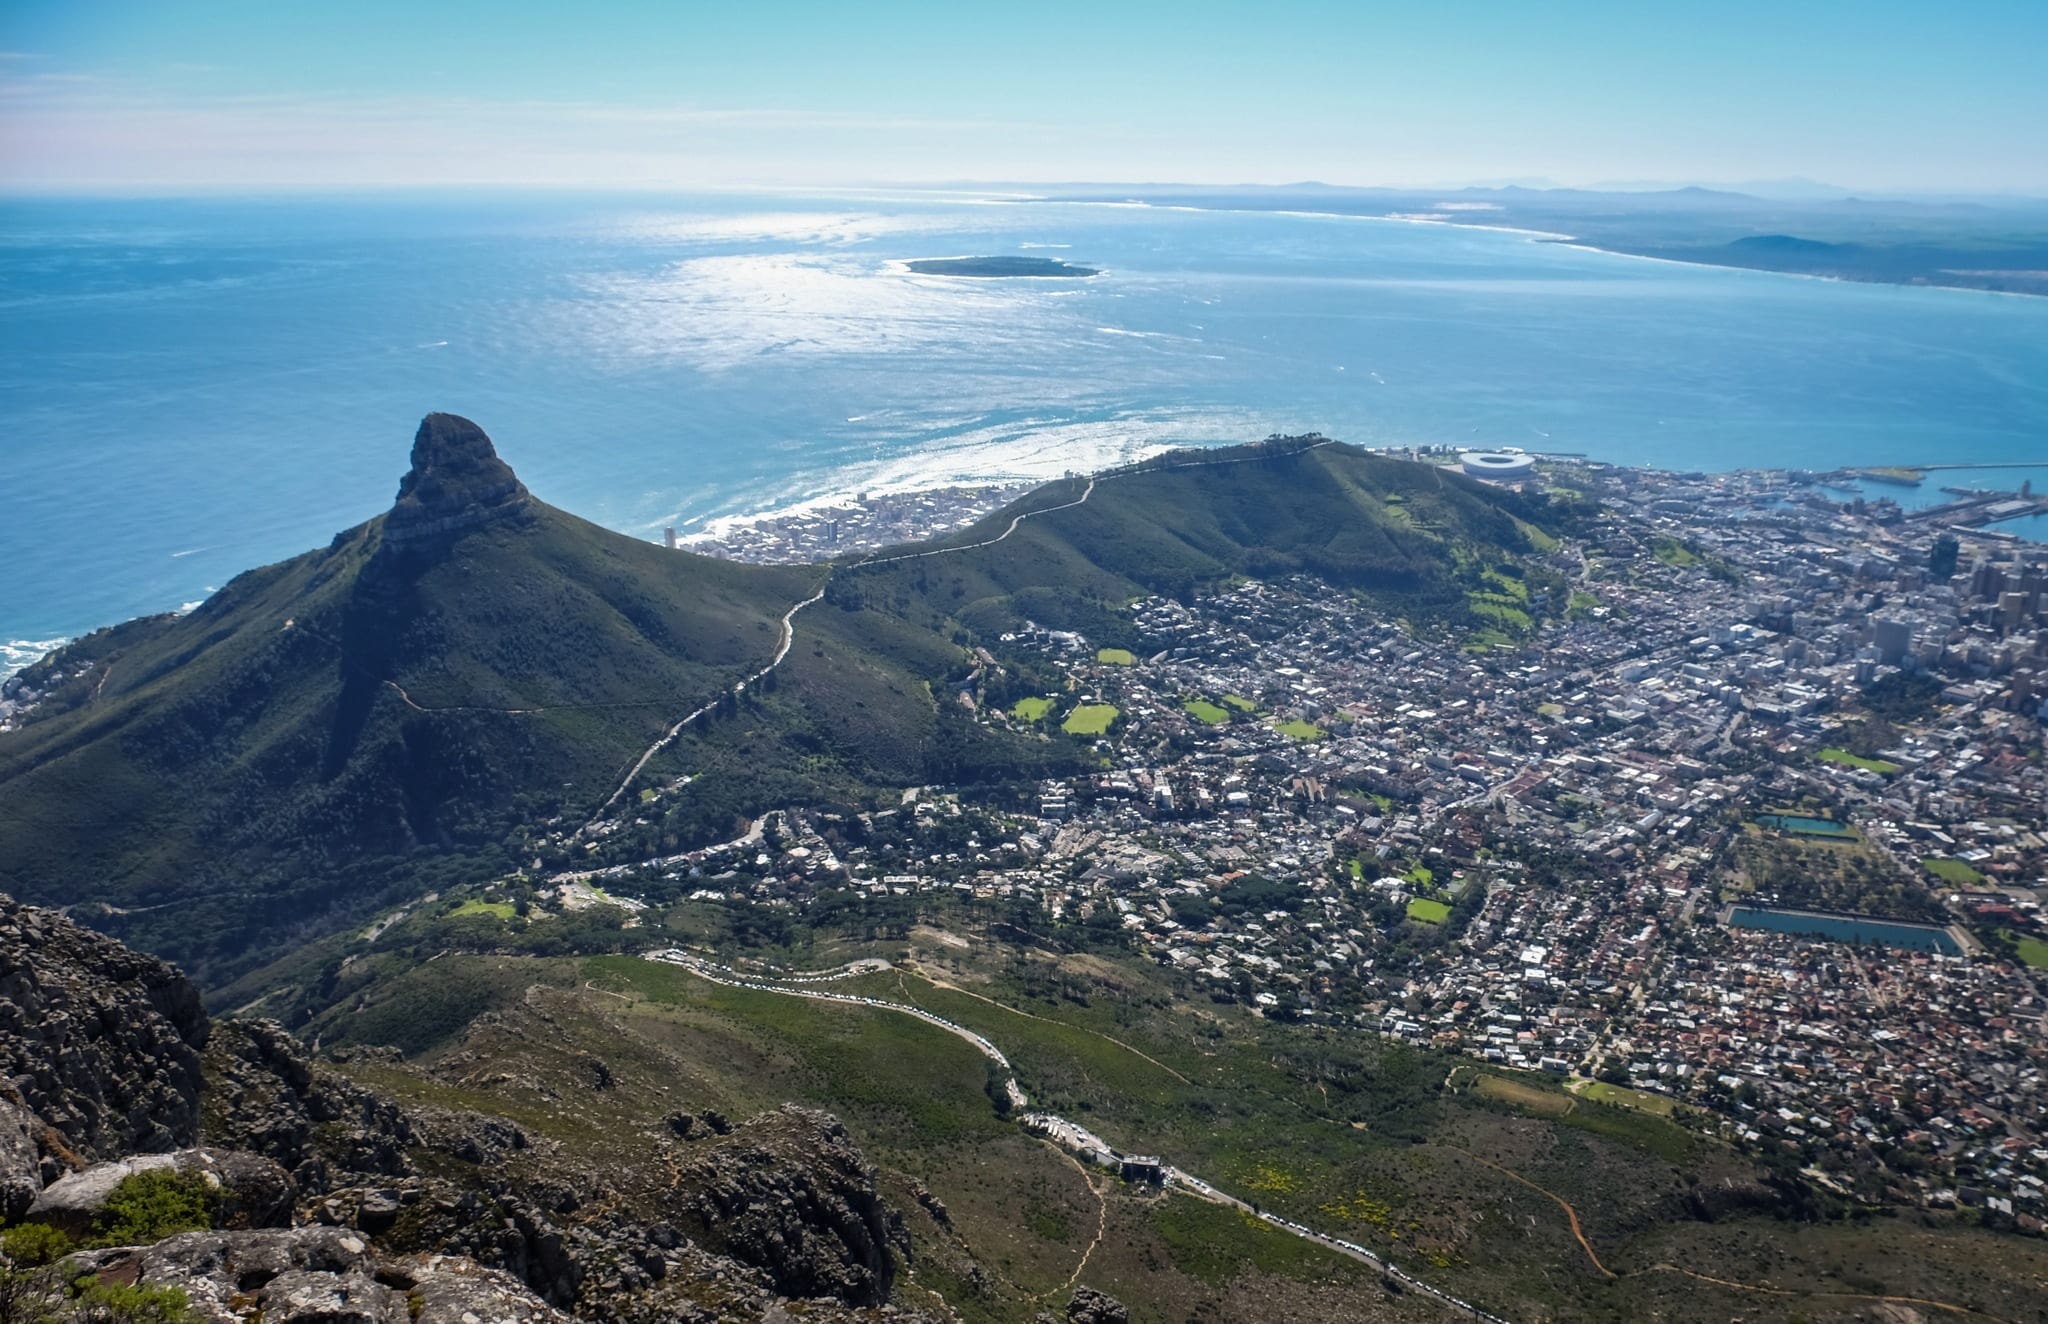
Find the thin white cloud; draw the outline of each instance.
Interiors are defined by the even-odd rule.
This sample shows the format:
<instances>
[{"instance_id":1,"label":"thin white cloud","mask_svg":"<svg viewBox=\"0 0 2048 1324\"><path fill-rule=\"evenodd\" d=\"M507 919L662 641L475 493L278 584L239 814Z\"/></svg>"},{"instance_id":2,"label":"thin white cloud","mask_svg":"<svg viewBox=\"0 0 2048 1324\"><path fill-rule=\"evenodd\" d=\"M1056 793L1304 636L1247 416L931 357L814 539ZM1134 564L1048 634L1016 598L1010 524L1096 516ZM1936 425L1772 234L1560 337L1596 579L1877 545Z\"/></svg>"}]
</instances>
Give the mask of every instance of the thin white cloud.
<instances>
[{"instance_id":1,"label":"thin white cloud","mask_svg":"<svg viewBox=\"0 0 2048 1324\"><path fill-rule=\"evenodd\" d=\"M934 150L965 164L975 142L1019 143L1055 135L1044 125L783 108L437 97L344 98L331 96L191 95L86 74L0 71L0 167L15 187L100 184L341 185L503 182L584 185L761 182L785 178L850 181L872 177L878 159Z\"/></svg>"}]
</instances>

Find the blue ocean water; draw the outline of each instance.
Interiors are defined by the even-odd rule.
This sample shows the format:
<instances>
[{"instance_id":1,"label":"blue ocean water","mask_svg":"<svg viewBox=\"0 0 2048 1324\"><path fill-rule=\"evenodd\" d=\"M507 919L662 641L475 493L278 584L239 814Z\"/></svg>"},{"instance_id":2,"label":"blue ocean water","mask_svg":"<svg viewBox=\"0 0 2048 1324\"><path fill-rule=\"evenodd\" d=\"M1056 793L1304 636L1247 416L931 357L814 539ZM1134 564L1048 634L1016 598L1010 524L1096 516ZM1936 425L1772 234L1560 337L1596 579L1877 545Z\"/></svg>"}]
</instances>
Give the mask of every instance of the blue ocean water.
<instances>
[{"instance_id":1,"label":"blue ocean water","mask_svg":"<svg viewBox=\"0 0 2048 1324\"><path fill-rule=\"evenodd\" d=\"M846 196L510 197L140 201L12 200L0 205L0 639L25 646L200 599L236 572L316 545L389 504L419 415L439 408L475 417L540 497L636 536L839 491L1099 467L1161 444L1227 442L1307 429L1367 444L1520 445L1679 468L2048 460L2048 300L1807 280L1607 256L1512 233L1309 215L1207 212L960 196ZM1093 281L977 281L906 274L903 258L1029 252L1104 268Z\"/></svg>"}]
</instances>

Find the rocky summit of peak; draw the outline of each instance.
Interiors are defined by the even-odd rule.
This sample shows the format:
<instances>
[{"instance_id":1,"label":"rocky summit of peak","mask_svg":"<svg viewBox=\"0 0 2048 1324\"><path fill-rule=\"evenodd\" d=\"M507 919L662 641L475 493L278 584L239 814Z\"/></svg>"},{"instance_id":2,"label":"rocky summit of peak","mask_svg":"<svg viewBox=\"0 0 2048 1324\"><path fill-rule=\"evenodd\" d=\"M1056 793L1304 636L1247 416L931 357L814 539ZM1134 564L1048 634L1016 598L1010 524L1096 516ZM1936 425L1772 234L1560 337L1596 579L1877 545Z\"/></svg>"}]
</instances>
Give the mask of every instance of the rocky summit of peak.
<instances>
[{"instance_id":1,"label":"rocky summit of peak","mask_svg":"<svg viewBox=\"0 0 2048 1324\"><path fill-rule=\"evenodd\" d=\"M531 504L531 496L511 468L499 457L488 435L474 422L453 414L430 413L421 421L411 452L411 467L401 481L395 504L386 522L385 542L402 545L442 534L464 530L520 512Z\"/></svg>"}]
</instances>

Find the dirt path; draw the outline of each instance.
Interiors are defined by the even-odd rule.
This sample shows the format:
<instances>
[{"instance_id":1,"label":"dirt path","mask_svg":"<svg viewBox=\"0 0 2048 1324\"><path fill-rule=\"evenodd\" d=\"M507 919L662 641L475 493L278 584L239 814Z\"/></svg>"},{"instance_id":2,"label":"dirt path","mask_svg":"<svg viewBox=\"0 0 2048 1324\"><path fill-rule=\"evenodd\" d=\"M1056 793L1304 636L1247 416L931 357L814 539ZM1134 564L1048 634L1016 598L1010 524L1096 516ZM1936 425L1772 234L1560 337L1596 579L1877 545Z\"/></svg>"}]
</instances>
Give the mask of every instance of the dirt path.
<instances>
[{"instance_id":1,"label":"dirt path","mask_svg":"<svg viewBox=\"0 0 2048 1324\"><path fill-rule=\"evenodd\" d=\"M1562 1197L1513 1171L1460 1146L1444 1145L1440 1147L1455 1151L1549 1198L1562 1208L1568 1217L1571 1233L1597 1271L1609 1279L1619 1276L1605 1267L1584 1234L1577 1213L1571 1204Z\"/></svg>"},{"instance_id":2,"label":"dirt path","mask_svg":"<svg viewBox=\"0 0 2048 1324\"><path fill-rule=\"evenodd\" d=\"M1926 1307L1966 1317L1985 1319L2000 1324L2010 1323L1988 1312L1947 1302L1916 1297L1819 1289L1786 1289L1746 1283L1707 1275L1672 1264L1660 1262L1626 1275L1616 1274L1602 1263L1584 1233L1576 1211L1563 1197L1503 1166L1459 1146L1443 1145L1553 1200L1567 1215L1571 1233L1595 1268L1607 1278L1635 1277L1654 1272L1674 1273L1703 1282L1735 1290L1788 1298L1821 1297L1845 1300L1861 1300Z\"/></svg>"},{"instance_id":3,"label":"dirt path","mask_svg":"<svg viewBox=\"0 0 2048 1324\"><path fill-rule=\"evenodd\" d=\"M1010 537L1027 520L1037 516L1082 505L1092 496L1098 481L1091 475L1081 496L1069 502L1024 512L1017 515L1003 533L994 538L975 543L955 545L884 557L872 557L855 562L848 569L857 569L978 549L996 545Z\"/></svg>"},{"instance_id":4,"label":"dirt path","mask_svg":"<svg viewBox=\"0 0 2048 1324\"><path fill-rule=\"evenodd\" d=\"M1107 1203L1092 1174L1076 1159L1064 1149L1050 1141L1041 1138L1041 1143L1052 1149L1079 1174L1096 1200L1098 1208L1098 1220L1094 1237L1085 1249L1073 1272L1065 1282L1038 1295L1040 1299L1053 1297L1072 1288L1079 1280L1095 1250L1102 1242L1106 1229Z\"/></svg>"},{"instance_id":5,"label":"dirt path","mask_svg":"<svg viewBox=\"0 0 2048 1324\"><path fill-rule=\"evenodd\" d=\"M414 700L397 681L376 674L350 656L340 642L288 617L281 626L281 632L295 630L333 649L343 665L372 681L389 689L408 707L423 714L486 713L497 715L531 715L554 711L620 709L664 706L670 700L659 698L636 700L555 704L524 707L497 707L478 705L424 705Z\"/></svg>"},{"instance_id":6,"label":"dirt path","mask_svg":"<svg viewBox=\"0 0 2048 1324\"><path fill-rule=\"evenodd\" d=\"M574 836L579 837L607 815L613 807L626 793L649 761L681 735L686 728L713 710L724 696L723 690L721 694L680 719L642 753L615 790ZM815 593L792 606L780 619L779 647L769 662L731 687L730 693L736 696L774 671L786 658L794 643L794 618L803 610L821 600L827 585L821 585Z\"/></svg>"}]
</instances>

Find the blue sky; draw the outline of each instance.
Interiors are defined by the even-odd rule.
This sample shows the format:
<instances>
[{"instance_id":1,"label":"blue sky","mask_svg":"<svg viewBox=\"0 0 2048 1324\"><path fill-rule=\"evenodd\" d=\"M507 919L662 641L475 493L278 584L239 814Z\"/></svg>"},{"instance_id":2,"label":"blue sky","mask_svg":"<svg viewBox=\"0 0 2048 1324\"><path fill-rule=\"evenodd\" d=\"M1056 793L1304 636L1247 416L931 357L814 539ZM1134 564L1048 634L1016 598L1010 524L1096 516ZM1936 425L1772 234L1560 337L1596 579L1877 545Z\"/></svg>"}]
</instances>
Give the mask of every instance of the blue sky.
<instances>
[{"instance_id":1,"label":"blue sky","mask_svg":"<svg viewBox=\"0 0 2048 1324\"><path fill-rule=\"evenodd\" d=\"M1865 190L2048 193L2048 4L2038 0L1661 3L1123 3L998 5L897 3L463 3L6 0L0 3L0 173L12 187L231 187L497 183L618 187L1072 180L1430 184L1539 178L1568 183L1818 178Z\"/></svg>"}]
</instances>

